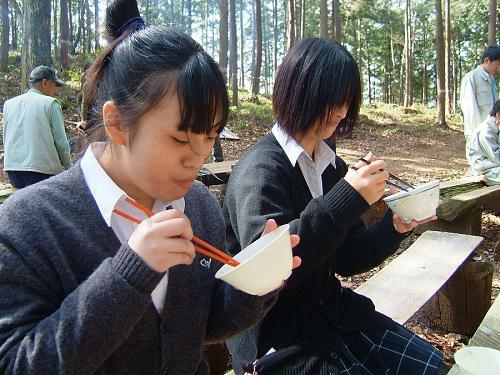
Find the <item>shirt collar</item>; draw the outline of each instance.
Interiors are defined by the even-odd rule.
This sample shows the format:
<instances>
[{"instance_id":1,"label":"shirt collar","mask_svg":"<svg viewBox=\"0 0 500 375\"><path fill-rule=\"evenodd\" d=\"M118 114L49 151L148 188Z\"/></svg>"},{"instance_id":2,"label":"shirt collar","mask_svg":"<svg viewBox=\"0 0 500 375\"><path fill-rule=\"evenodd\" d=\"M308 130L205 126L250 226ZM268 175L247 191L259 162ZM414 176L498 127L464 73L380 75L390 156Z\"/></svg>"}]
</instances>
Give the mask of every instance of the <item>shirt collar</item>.
<instances>
[{"instance_id":1,"label":"shirt collar","mask_svg":"<svg viewBox=\"0 0 500 375\"><path fill-rule=\"evenodd\" d=\"M126 198L126 193L119 187L115 183L104 170L97 159L96 155L101 155L105 148L106 144L101 142L97 142L90 145L87 149L80 163L86 183L97 204L101 214L108 225L111 226L111 218L115 207ZM153 206L153 211L165 210L169 205L181 211L184 211L185 205L184 197L170 202L165 202L156 200Z\"/></svg>"},{"instance_id":2,"label":"shirt collar","mask_svg":"<svg viewBox=\"0 0 500 375\"><path fill-rule=\"evenodd\" d=\"M276 123L272 128L272 132L293 166L295 167L298 159L302 155L312 161L309 156L298 142L294 138L290 136ZM322 173L330 163L336 168L335 160L336 156L335 152L322 140L316 143L314 150L314 154L315 158L314 163L317 169Z\"/></svg>"}]
</instances>

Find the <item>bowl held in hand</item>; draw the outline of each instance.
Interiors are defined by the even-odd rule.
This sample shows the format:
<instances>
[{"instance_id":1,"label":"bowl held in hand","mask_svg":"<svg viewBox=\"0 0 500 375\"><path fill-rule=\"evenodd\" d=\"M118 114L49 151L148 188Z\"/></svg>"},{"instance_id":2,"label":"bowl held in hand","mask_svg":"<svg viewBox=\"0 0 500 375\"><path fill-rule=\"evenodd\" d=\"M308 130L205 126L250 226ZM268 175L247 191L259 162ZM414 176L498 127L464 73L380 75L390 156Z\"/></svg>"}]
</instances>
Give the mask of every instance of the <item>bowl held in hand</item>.
<instances>
[{"instance_id":1,"label":"bowl held in hand","mask_svg":"<svg viewBox=\"0 0 500 375\"><path fill-rule=\"evenodd\" d=\"M404 221L409 222L413 219L419 221L435 215L439 202L439 192L440 180L433 180L433 181L415 186L415 189L410 189L407 191L401 191L384 198L384 200L392 211L402 218Z\"/></svg>"},{"instance_id":2,"label":"bowl held in hand","mask_svg":"<svg viewBox=\"0 0 500 375\"><path fill-rule=\"evenodd\" d=\"M235 288L250 294L262 296L280 287L287 278L291 275L293 262L293 256L290 240L289 225L287 224L279 227L271 232L266 234L239 252L233 258L241 263L235 267L225 265L216 273L215 277L222 280L231 285Z\"/></svg>"}]
</instances>

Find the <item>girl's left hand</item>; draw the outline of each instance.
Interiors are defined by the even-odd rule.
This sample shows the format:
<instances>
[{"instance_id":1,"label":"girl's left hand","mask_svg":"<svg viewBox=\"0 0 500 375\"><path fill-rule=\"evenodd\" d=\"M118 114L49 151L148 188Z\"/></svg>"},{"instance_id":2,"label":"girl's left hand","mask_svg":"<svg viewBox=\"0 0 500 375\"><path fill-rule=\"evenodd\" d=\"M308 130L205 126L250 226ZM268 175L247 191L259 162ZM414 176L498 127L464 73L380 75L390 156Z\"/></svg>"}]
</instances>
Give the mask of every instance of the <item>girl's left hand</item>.
<instances>
[{"instance_id":1,"label":"girl's left hand","mask_svg":"<svg viewBox=\"0 0 500 375\"><path fill-rule=\"evenodd\" d=\"M437 220L437 216L435 215L434 215L430 217L419 221L415 220L410 221L412 222L407 223L400 218L397 214L393 214L393 223L394 227L397 232L402 234L410 231L419 225L423 224L427 222Z\"/></svg>"},{"instance_id":2,"label":"girl's left hand","mask_svg":"<svg viewBox=\"0 0 500 375\"><path fill-rule=\"evenodd\" d=\"M264 230L262 234L263 235L272 231L276 229L278 226L275 220L273 219L268 219L266 223ZM295 234L290 235L290 240L292 248L296 246L299 242L300 241L300 237ZM294 269L300 266L301 262L301 258L297 256L293 256L293 265L292 269Z\"/></svg>"}]
</instances>

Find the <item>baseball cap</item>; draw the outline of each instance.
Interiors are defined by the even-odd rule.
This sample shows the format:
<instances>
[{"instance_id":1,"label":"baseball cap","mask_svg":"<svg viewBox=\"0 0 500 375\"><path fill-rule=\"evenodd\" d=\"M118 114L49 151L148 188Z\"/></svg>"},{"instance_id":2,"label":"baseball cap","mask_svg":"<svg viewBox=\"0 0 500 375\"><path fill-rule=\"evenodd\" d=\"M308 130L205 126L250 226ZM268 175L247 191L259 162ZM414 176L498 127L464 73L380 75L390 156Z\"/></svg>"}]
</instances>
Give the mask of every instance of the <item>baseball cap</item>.
<instances>
[{"instance_id":1,"label":"baseball cap","mask_svg":"<svg viewBox=\"0 0 500 375\"><path fill-rule=\"evenodd\" d=\"M62 86L66 83L58 78L56 70L50 67L42 65L36 67L32 70L30 74L29 81L33 83L36 82L42 81L44 79L50 80L55 82L57 86Z\"/></svg>"}]
</instances>

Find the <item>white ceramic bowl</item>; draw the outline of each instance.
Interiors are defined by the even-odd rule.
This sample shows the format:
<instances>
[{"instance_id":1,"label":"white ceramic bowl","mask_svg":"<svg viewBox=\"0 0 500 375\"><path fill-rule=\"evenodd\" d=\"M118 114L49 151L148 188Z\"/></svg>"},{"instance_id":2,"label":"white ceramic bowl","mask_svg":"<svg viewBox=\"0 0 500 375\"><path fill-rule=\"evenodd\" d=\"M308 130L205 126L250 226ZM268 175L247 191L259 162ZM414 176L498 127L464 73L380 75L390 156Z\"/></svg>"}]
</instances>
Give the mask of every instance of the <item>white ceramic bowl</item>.
<instances>
[{"instance_id":1,"label":"white ceramic bowl","mask_svg":"<svg viewBox=\"0 0 500 375\"><path fill-rule=\"evenodd\" d=\"M288 223L263 236L239 252L233 258L239 261L240 265L233 267L225 264L216 274L215 277L222 280L236 288L249 294L262 296L276 289L291 275L293 258Z\"/></svg>"},{"instance_id":2,"label":"white ceramic bowl","mask_svg":"<svg viewBox=\"0 0 500 375\"><path fill-rule=\"evenodd\" d=\"M401 191L384 198L384 200L394 213L398 214L404 221L408 222L413 219L418 220L423 220L435 214L439 201L439 190L440 180L434 180L429 182L415 186L415 189L409 189L407 192Z\"/></svg>"},{"instance_id":3,"label":"white ceramic bowl","mask_svg":"<svg viewBox=\"0 0 500 375\"><path fill-rule=\"evenodd\" d=\"M468 375L496 375L500 374L500 351L494 349L483 347L473 347L465 347L457 351L454 356L456 364L457 364L460 370L459 374Z\"/></svg>"}]
</instances>

